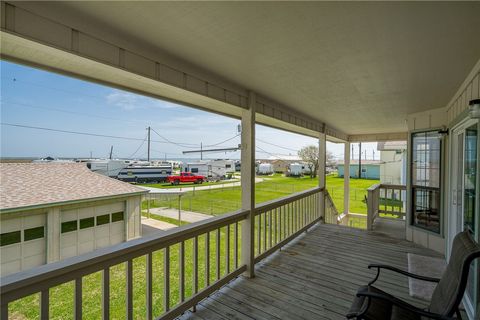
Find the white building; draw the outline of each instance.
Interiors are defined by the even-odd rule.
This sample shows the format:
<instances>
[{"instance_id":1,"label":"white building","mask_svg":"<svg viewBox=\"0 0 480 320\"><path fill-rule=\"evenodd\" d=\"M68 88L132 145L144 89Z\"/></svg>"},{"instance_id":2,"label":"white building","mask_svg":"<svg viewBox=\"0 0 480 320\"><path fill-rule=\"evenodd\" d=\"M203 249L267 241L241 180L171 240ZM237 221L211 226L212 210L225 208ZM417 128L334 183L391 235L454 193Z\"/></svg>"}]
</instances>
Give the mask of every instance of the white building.
<instances>
[{"instance_id":1,"label":"white building","mask_svg":"<svg viewBox=\"0 0 480 320\"><path fill-rule=\"evenodd\" d=\"M380 151L380 158L381 162L380 169L380 179L381 183L389 184L404 185L406 184L406 175L407 153L407 141L389 141L387 142L378 142L377 146L377 150Z\"/></svg>"},{"instance_id":2,"label":"white building","mask_svg":"<svg viewBox=\"0 0 480 320\"><path fill-rule=\"evenodd\" d=\"M141 236L141 198L147 191L128 184L90 171L84 164L74 163L1 163L0 208L1 233L0 238L1 276L29 269L33 267L78 255L100 248L120 243Z\"/></svg>"}]
</instances>

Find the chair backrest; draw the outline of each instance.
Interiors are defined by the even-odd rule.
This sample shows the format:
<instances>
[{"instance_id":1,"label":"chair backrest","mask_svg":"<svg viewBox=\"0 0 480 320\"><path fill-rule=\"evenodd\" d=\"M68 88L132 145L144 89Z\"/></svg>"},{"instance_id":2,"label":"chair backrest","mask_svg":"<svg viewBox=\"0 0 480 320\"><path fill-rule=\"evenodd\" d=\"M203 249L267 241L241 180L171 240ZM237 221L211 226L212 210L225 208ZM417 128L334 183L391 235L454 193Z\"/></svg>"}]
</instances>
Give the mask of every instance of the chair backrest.
<instances>
[{"instance_id":1,"label":"chair backrest","mask_svg":"<svg viewBox=\"0 0 480 320\"><path fill-rule=\"evenodd\" d=\"M433 293L429 309L432 312L449 316L453 316L459 305L463 297L467 282L470 265L473 260L480 257L480 245L474 241L469 231L465 231L456 235L452 245L451 256L448 264L444 272L440 281L436 287Z\"/></svg>"}]
</instances>

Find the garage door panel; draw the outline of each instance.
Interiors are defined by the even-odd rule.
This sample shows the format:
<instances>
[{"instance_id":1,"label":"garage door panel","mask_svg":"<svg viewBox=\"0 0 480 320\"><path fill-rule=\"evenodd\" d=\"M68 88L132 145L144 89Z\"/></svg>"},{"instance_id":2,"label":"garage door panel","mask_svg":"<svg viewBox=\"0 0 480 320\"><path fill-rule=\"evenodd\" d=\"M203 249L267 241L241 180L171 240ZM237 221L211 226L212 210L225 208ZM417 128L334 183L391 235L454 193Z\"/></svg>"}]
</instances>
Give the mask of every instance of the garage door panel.
<instances>
[{"instance_id":1,"label":"garage door panel","mask_svg":"<svg viewBox=\"0 0 480 320\"><path fill-rule=\"evenodd\" d=\"M111 243L112 245L122 243L124 240L123 234L119 234L115 235L112 235L111 238Z\"/></svg>"},{"instance_id":2,"label":"garage door panel","mask_svg":"<svg viewBox=\"0 0 480 320\"><path fill-rule=\"evenodd\" d=\"M61 247L67 247L77 245L77 236L76 232L68 232L70 233L66 233L62 234L61 239Z\"/></svg>"},{"instance_id":3,"label":"garage door panel","mask_svg":"<svg viewBox=\"0 0 480 320\"><path fill-rule=\"evenodd\" d=\"M45 240L43 239L38 239L40 240L35 240L24 242L23 249L23 256L25 257L32 256L45 251Z\"/></svg>"},{"instance_id":4,"label":"garage door panel","mask_svg":"<svg viewBox=\"0 0 480 320\"><path fill-rule=\"evenodd\" d=\"M79 243L78 250L78 254L82 254L87 253L94 250L95 248L94 241L86 241L82 243ZM92 239L91 237L90 239Z\"/></svg>"},{"instance_id":5,"label":"garage door panel","mask_svg":"<svg viewBox=\"0 0 480 320\"><path fill-rule=\"evenodd\" d=\"M95 215L95 211L93 207L88 207L90 208L84 208L78 209L78 219L81 219L91 217Z\"/></svg>"},{"instance_id":6,"label":"garage door panel","mask_svg":"<svg viewBox=\"0 0 480 320\"><path fill-rule=\"evenodd\" d=\"M46 263L45 254L43 253L44 254L39 254L24 258L23 262L23 266L22 266L24 270L42 265Z\"/></svg>"},{"instance_id":7,"label":"garage door panel","mask_svg":"<svg viewBox=\"0 0 480 320\"><path fill-rule=\"evenodd\" d=\"M1 270L1 276L4 276L10 274L11 274L22 271L21 270L21 263L19 259L16 260L11 262L4 262L2 259Z\"/></svg>"},{"instance_id":8,"label":"garage door panel","mask_svg":"<svg viewBox=\"0 0 480 320\"><path fill-rule=\"evenodd\" d=\"M123 221L119 222L116 222L111 224L111 235L123 235L125 227Z\"/></svg>"},{"instance_id":9,"label":"garage door panel","mask_svg":"<svg viewBox=\"0 0 480 320\"><path fill-rule=\"evenodd\" d=\"M104 237L106 238L102 238L96 239L96 246L97 248L101 248L106 247L110 245L110 238L108 237Z\"/></svg>"},{"instance_id":10,"label":"garage door panel","mask_svg":"<svg viewBox=\"0 0 480 320\"><path fill-rule=\"evenodd\" d=\"M95 236L94 228L87 228L89 229L85 229L78 231L79 241L79 243L88 242L93 240Z\"/></svg>"},{"instance_id":11,"label":"garage door panel","mask_svg":"<svg viewBox=\"0 0 480 320\"><path fill-rule=\"evenodd\" d=\"M16 231L21 229L22 227L22 223L21 219L17 218L15 219L6 219L1 221L0 227L1 233L6 233Z\"/></svg>"},{"instance_id":12,"label":"garage door panel","mask_svg":"<svg viewBox=\"0 0 480 320\"><path fill-rule=\"evenodd\" d=\"M45 214L35 214L37 215L33 215L26 217L23 218L23 225L24 229L34 228L35 227L44 226L46 223L46 219Z\"/></svg>"},{"instance_id":13,"label":"garage door panel","mask_svg":"<svg viewBox=\"0 0 480 320\"><path fill-rule=\"evenodd\" d=\"M76 244L73 246L63 247L61 250L61 259L64 259L78 255L77 254L77 246Z\"/></svg>"},{"instance_id":14,"label":"garage door panel","mask_svg":"<svg viewBox=\"0 0 480 320\"><path fill-rule=\"evenodd\" d=\"M21 244L12 244L14 245L10 245L1 247L1 255L2 267L3 269L4 262L10 262L12 261L21 259Z\"/></svg>"},{"instance_id":15,"label":"garage door panel","mask_svg":"<svg viewBox=\"0 0 480 320\"><path fill-rule=\"evenodd\" d=\"M77 220L77 211L76 209L74 210L66 210L62 211L61 216L61 221L64 222L68 221Z\"/></svg>"}]
</instances>

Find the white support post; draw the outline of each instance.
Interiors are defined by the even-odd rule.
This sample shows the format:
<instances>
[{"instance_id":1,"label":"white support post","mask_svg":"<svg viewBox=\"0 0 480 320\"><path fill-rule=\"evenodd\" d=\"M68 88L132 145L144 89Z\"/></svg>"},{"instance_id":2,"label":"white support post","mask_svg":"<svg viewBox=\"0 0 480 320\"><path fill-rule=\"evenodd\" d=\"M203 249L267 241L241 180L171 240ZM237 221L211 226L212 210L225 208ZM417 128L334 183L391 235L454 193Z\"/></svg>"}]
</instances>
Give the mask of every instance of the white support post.
<instances>
[{"instance_id":1,"label":"white support post","mask_svg":"<svg viewBox=\"0 0 480 320\"><path fill-rule=\"evenodd\" d=\"M325 179L326 154L326 137L325 133L319 133L319 152L318 177L319 188L326 188ZM319 216L321 221L325 223L325 191L321 191L319 199L319 211L320 209Z\"/></svg>"},{"instance_id":2,"label":"white support post","mask_svg":"<svg viewBox=\"0 0 480 320\"><path fill-rule=\"evenodd\" d=\"M249 109L242 111L241 126L241 165L242 209L247 210L250 212L246 219L242 222L241 235L241 263L247 267L246 276L252 278L254 277L254 237L255 221L254 217L255 199L255 114L256 98L255 93L250 92L248 101Z\"/></svg>"},{"instance_id":3,"label":"white support post","mask_svg":"<svg viewBox=\"0 0 480 320\"><path fill-rule=\"evenodd\" d=\"M61 238L60 240L61 228L61 213L59 208L54 208L49 210L48 210L46 219L47 219L46 237L47 247L47 257L46 259L47 263L54 262L60 260L60 244Z\"/></svg>"},{"instance_id":4,"label":"white support post","mask_svg":"<svg viewBox=\"0 0 480 320\"><path fill-rule=\"evenodd\" d=\"M349 213L349 199L350 189L349 185L350 181L350 144L349 142L345 142L344 157L344 209L343 213L346 215L350 214Z\"/></svg>"}]
</instances>

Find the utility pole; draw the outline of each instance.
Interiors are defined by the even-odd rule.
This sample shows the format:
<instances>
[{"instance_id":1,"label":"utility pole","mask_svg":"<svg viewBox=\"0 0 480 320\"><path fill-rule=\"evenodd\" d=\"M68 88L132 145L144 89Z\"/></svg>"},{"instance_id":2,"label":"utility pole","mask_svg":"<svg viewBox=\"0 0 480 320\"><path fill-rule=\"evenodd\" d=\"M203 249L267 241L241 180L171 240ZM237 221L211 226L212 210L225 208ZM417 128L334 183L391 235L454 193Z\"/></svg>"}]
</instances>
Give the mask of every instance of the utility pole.
<instances>
[{"instance_id":1,"label":"utility pole","mask_svg":"<svg viewBox=\"0 0 480 320\"><path fill-rule=\"evenodd\" d=\"M113 149L113 145L112 145L110 150L109 159L112 160Z\"/></svg>"},{"instance_id":2,"label":"utility pole","mask_svg":"<svg viewBox=\"0 0 480 320\"><path fill-rule=\"evenodd\" d=\"M359 144L359 177L361 180L361 159L362 161L361 156L361 152L362 154L361 147L361 141Z\"/></svg>"},{"instance_id":3,"label":"utility pole","mask_svg":"<svg viewBox=\"0 0 480 320\"><path fill-rule=\"evenodd\" d=\"M201 141L200 150L201 160L203 160L203 145Z\"/></svg>"},{"instance_id":4,"label":"utility pole","mask_svg":"<svg viewBox=\"0 0 480 320\"><path fill-rule=\"evenodd\" d=\"M90 159L93 159L93 153L94 152L90 151Z\"/></svg>"},{"instance_id":5,"label":"utility pole","mask_svg":"<svg viewBox=\"0 0 480 320\"><path fill-rule=\"evenodd\" d=\"M150 138L151 128L150 126L147 128L148 132L148 146L147 157L147 161L150 162Z\"/></svg>"},{"instance_id":6,"label":"utility pole","mask_svg":"<svg viewBox=\"0 0 480 320\"><path fill-rule=\"evenodd\" d=\"M351 152L350 159L353 159L354 157L354 146L352 142L351 148Z\"/></svg>"}]
</instances>

